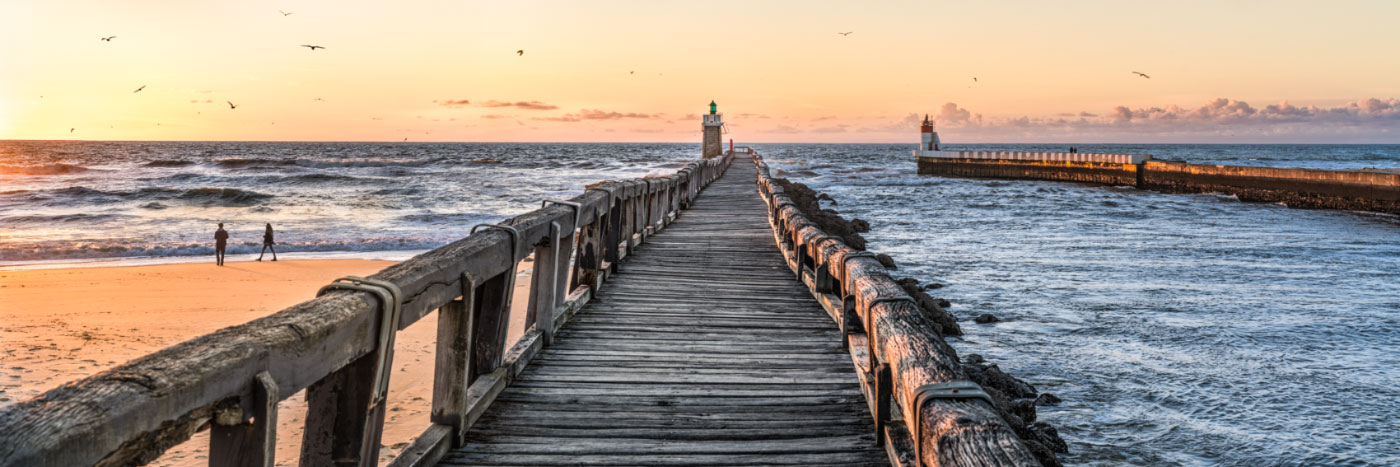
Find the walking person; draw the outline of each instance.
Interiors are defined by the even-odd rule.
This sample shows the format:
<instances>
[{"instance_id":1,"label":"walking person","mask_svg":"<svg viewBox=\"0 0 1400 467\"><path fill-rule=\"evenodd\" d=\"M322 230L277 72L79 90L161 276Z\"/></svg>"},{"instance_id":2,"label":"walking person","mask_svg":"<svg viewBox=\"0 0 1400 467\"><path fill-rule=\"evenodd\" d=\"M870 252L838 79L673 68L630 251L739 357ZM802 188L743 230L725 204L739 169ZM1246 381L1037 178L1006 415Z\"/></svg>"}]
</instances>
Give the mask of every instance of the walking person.
<instances>
[{"instance_id":1,"label":"walking person","mask_svg":"<svg viewBox=\"0 0 1400 467\"><path fill-rule=\"evenodd\" d=\"M263 239L263 246L257 261L262 261L263 255L266 251L271 250L273 255L271 262L272 261L277 261L276 252L272 245L275 245L273 228L270 223L267 223Z\"/></svg>"},{"instance_id":2,"label":"walking person","mask_svg":"<svg viewBox=\"0 0 1400 467\"><path fill-rule=\"evenodd\" d=\"M216 243L216 263L219 267L224 265L225 252L227 241L229 237L228 233L224 228L224 224L220 222L214 236Z\"/></svg>"}]
</instances>

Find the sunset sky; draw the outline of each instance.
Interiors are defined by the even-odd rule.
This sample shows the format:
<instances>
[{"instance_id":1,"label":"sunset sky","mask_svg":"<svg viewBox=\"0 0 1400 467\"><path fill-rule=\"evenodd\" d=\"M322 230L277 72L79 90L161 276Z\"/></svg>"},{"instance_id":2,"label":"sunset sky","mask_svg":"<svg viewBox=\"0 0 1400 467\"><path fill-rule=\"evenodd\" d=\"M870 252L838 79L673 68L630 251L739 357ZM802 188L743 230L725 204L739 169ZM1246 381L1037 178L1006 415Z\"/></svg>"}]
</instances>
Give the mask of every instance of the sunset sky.
<instances>
[{"instance_id":1,"label":"sunset sky","mask_svg":"<svg viewBox=\"0 0 1400 467\"><path fill-rule=\"evenodd\" d=\"M1400 27L1400 1L1019 2L691 1L524 2L496 1L61 1L0 0L0 139L183 140L514 141L699 141L699 115L712 98L726 114L730 136L741 142L903 142L917 139L916 115L935 115L945 142L1400 142Z\"/></svg>"}]
</instances>

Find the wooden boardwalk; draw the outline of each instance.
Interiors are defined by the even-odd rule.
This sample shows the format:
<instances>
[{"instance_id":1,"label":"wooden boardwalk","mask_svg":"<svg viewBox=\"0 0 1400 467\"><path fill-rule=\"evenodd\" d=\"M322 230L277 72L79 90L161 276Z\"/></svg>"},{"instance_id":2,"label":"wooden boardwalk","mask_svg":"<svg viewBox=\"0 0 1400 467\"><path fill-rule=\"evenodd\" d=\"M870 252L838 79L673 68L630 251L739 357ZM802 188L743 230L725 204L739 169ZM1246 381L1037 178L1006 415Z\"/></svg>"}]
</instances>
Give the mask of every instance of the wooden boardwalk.
<instances>
[{"instance_id":1,"label":"wooden boardwalk","mask_svg":"<svg viewBox=\"0 0 1400 467\"><path fill-rule=\"evenodd\" d=\"M890 465L884 450L875 444L872 421L850 355L842 349L839 328L803 285L796 281L775 241L753 171L739 167L712 184L674 224L649 238L621 263L619 272L499 396L468 433L468 444L447 454L442 465Z\"/></svg>"}]
</instances>

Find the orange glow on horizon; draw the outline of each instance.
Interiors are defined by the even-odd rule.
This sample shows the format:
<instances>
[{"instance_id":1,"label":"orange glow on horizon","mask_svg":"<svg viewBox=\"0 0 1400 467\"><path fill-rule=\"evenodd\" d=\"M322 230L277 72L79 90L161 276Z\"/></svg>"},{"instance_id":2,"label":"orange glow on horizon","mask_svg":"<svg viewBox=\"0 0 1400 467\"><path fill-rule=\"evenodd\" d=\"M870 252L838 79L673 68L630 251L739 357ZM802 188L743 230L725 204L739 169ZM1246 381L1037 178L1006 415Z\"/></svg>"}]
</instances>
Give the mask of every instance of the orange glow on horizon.
<instances>
[{"instance_id":1,"label":"orange glow on horizon","mask_svg":"<svg viewBox=\"0 0 1400 467\"><path fill-rule=\"evenodd\" d=\"M1102 1L1055 4L1025 1L978 3L789 1L773 2L414 2L394 6L368 1L247 2L204 4L159 1L40 3L9 0L0 16L0 139L162 140L699 142L699 115L716 99L736 140L759 142L909 142L918 138L908 121L910 114L942 116L940 130L948 141L1212 141L1245 136L1264 141L1282 138L1336 142L1400 141L1400 100L1400 62L1388 59L1400 33L1388 23L1400 14L1399 3L1326 5L1309 2L1182 2L1152 5ZM1197 111L1220 97L1248 104L1239 115ZM1302 112L1267 114L1266 107L1284 101ZM1349 118L1316 117L1334 109L1353 109Z\"/></svg>"}]
</instances>

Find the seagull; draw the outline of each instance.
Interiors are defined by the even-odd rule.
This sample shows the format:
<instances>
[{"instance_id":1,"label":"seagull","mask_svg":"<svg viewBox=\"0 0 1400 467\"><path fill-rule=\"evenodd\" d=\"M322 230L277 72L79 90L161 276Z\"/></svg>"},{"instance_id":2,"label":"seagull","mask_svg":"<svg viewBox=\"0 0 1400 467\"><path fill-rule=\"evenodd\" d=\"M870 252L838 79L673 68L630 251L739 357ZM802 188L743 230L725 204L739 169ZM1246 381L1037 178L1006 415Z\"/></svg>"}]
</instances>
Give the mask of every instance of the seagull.
<instances>
[{"instance_id":1,"label":"seagull","mask_svg":"<svg viewBox=\"0 0 1400 467\"><path fill-rule=\"evenodd\" d=\"M301 47L306 47L312 50L313 51L319 48L324 50L325 46L311 45L301 45Z\"/></svg>"},{"instance_id":2,"label":"seagull","mask_svg":"<svg viewBox=\"0 0 1400 467\"><path fill-rule=\"evenodd\" d=\"M324 101L324 99L319 97L318 97L313 100L315 101Z\"/></svg>"},{"instance_id":3,"label":"seagull","mask_svg":"<svg viewBox=\"0 0 1400 467\"><path fill-rule=\"evenodd\" d=\"M70 128L70 135L73 131L74 133L75 128Z\"/></svg>"},{"instance_id":4,"label":"seagull","mask_svg":"<svg viewBox=\"0 0 1400 467\"><path fill-rule=\"evenodd\" d=\"M1149 77L1147 74L1135 71L1132 71L1133 74L1140 76L1144 78L1150 79L1150 75Z\"/></svg>"},{"instance_id":5,"label":"seagull","mask_svg":"<svg viewBox=\"0 0 1400 467\"><path fill-rule=\"evenodd\" d=\"M629 75L632 74L636 73L634 72L636 71L629 71Z\"/></svg>"},{"instance_id":6,"label":"seagull","mask_svg":"<svg viewBox=\"0 0 1400 467\"><path fill-rule=\"evenodd\" d=\"M237 105L234 104L230 101L226 101L232 110L237 108Z\"/></svg>"},{"instance_id":7,"label":"seagull","mask_svg":"<svg viewBox=\"0 0 1400 467\"><path fill-rule=\"evenodd\" d=\"M519 56L523 56L524 50L523 52L523 48L522 50L517 50L518 57Z\"/></svg>"},{"instance_id":8,"label":"seagull","mask_svg":"<svg viewBox=\"0 0 1400 467\"><path fill-rule=\"evenodd\" d=\"M838 32L837 34L844 36L848 36L848 35L853 33L853 31L849 32Z\"/></svg>"},{"instance_id":9,"label":"seagull","mask_svg":"<svg viewBox=\"0 0 1400 467\"><path fill-rule=\"evenodd\" d=\"M143 90L146 86L147 85L143 85L136 90L132 92L134 93L138 93Z\"/></svg>"},{"instance_id":10,"label":"seagull","mask_svg":"<svg viewBox=\"0 0 1400 467\"><path fill-rule=\"evenodd\" d=\"M100 38L100 40L109 42L117 36L107 36L109 37L104 37Z\"/></svg>"},{"instance_id":11,"label":"seagull","mask_svg":"<svg viewBox=\"0 0 1400 467\"><path fill-rule=\"evenodd\" d=\"M284 17L293 14L290 12L285 12L281 10L278 10Z\"/></svg>"},{"instance_id":12,"label":"seagull","mask_svg":"<svg viewBox=\"0 0 1400 467\"><path fill-rule=\"evenodd\" d=\"M979 80L975 77L971 78L975 81L973 82L977 82Z\"/></svg>"}]
</instances>

